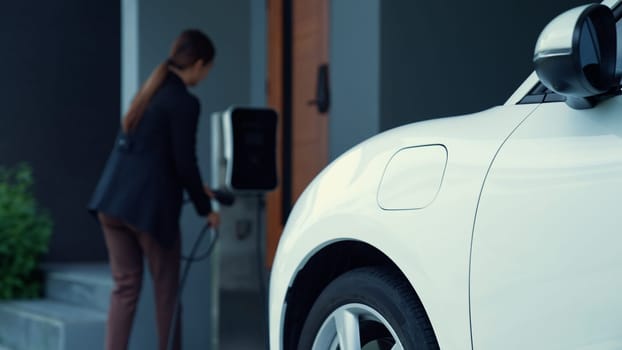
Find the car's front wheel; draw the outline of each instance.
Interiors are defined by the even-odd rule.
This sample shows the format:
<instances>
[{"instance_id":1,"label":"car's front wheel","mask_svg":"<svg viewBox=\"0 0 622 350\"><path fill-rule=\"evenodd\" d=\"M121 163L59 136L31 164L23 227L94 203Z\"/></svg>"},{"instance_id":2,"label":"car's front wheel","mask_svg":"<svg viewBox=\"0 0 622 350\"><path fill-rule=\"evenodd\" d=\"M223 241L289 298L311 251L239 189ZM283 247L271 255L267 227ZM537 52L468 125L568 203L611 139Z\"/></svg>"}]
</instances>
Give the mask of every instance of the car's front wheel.
<instances>
[{"instance_id":1,"label":"car's front wheel","mask_svg":"<svg viewBox=\"0 0 622 350\"><path fill-rule=\"evenodd\" d=\"M439 349L432 327L421 303L408 283L398 274L386 268L366 267L351 271L337 278L326 287L314 304L303 327L298 350L355 350L364 349L395 350L399 349L416 350L428 350Z\"/></svg>"}]
</instances>

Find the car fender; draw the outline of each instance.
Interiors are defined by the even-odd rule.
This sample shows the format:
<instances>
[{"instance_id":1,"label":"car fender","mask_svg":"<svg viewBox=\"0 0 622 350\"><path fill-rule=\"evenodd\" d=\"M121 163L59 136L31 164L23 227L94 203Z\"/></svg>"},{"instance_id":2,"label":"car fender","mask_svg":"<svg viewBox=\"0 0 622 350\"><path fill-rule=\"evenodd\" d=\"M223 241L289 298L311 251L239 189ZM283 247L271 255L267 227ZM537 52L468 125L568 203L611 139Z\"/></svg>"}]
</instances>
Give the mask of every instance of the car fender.
<instances>
[{"instance_id":1,"label":"car fender","mask_svg":"<svg viewBox=\"0 0 622 350\"><path fill-rule=\"evenodd\" d=\"M469 115L421 122L394 129L376 136L351 149L331 164L315 178L298 200L289 218L279 244L272 271L270 290L270 333L273 349L280 349L287 292L298 272L313 255L323 248L337 241L352 240L364 242L378 249L396 264L416 291L428 314L442 349L470 349L469 282L469 264L473 225L483 181L494 158L503 143L538 105L506 105ZM401 149L426 145L443 145L447 151L447 162L441 186L433 202L423 209L407 210L384 210L377 204L377 192L385 169L392 156Z\"/></svg>"}]
</instances>

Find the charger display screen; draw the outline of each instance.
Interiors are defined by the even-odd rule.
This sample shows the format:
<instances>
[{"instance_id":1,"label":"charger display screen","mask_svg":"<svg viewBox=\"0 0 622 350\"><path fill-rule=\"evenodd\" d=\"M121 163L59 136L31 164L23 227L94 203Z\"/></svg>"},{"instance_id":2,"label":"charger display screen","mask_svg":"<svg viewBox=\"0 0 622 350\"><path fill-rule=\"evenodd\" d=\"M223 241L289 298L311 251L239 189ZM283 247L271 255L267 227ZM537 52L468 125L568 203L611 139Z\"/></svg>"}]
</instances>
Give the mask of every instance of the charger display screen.
<instances>
[{"instance_id":1,"label":"charger display screen","mask_svg":"<svg viewBox=\"0 0 622 350\"><path fill-rule=\"evenodd\" d=\"M265 109L235 108L231 113L231 119L233 150L233 154L231 174L231 185L234 189L243 190L270 191L277 186L276 162L276 139L277 115L273 110Z\"/></svg>"}]
</instances>

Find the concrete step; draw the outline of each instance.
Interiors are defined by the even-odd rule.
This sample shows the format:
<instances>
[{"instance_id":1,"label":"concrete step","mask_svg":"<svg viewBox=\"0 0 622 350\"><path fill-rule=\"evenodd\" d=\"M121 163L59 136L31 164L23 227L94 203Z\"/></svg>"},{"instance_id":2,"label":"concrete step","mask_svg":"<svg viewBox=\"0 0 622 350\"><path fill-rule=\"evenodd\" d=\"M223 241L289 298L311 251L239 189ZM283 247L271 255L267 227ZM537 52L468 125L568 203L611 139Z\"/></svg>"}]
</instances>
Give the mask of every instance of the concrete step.
<instances>
[{"instance_id":1,"label":"concrete step","mask_svg":"<svg viewBox=\"0 0 622 350\"><path fill-rule=\"evenodd\" d=\"M101 311L107 311L110 301L110 295L113 285L109 266L105 263L86 263L84 264L47 264L42 267L46 273L45 288L45 296L47 299L65 302L74 305Z\"/></svg>"},{"instance_id":2,"label":"concrete step","mask_svg":"<svg viewBox=\"0 0 622 350\"><path fill-rule=\"evenodd\" d=\"M0 302L0 345L15 350L62 350L99 349L103 347L106 317L106 313L72 305L62 302L46 300L25 301L8 301Z\"/></svg>"}]
</instances>

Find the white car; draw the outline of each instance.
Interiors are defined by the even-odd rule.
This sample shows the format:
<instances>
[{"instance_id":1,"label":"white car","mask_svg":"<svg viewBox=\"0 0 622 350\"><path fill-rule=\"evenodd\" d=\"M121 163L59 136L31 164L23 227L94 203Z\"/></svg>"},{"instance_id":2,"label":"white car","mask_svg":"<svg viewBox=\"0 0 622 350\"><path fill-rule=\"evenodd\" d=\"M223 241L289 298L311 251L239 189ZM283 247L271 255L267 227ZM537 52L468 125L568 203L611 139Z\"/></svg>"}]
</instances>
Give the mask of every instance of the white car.
<instances>
[{"instance_id":1,"label":"white car","mask_svg":"<svg viewBox=\"0 0 622 350\"><path fill-rule=\"evenodd\" d=\"M543 31L535 48L535 71L504 105L471 115L417 123L388 131L356 146L326 168L305 191L290 216L278 248L270 283L270 340L272 349L401 349L412 350L443 349L501 350L516 349L622 349L622 99L615 61L622 61L622 50L616 50L616 24L622 13L615 0L572 9L555 18Z\"/></svg>"}]
</instances>

